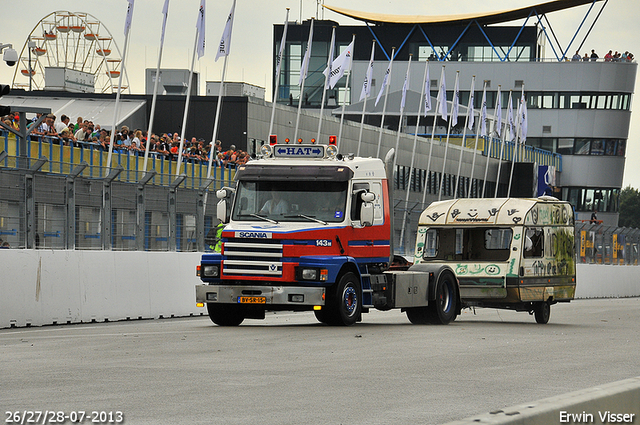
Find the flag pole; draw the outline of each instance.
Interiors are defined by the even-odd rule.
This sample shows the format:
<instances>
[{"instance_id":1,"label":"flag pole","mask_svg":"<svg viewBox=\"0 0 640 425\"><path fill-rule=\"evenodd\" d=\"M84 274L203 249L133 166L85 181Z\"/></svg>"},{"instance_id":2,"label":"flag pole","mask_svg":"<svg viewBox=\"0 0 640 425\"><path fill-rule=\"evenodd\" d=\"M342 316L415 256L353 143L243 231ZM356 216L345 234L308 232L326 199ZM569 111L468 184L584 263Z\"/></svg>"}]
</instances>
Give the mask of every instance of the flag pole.
<instances>
[{"instance_id":1,"label":"flag pole","mask_svg":"<svg viewBox=\"0 0 640 425\"><path fill-rule=\"evenodd\" d=\"M223 89L227 68L227 62L230 50L230 46L233 22L235 14L235 10L236 0L234 0L232 6L230 13L226 22L216 56L215 61L217 61L220 56L224 56L223 69L218 95L212 140L210 144L211 148L209 157L209 161L207 174L207 178L210 178L213 159L211 152L215 147L219 126L219 122L221 107L223 100Z\"/></svg>"},{"instance_id":2,"label":"flag pole","mask_svg":"<svg viewBox=\"0 0 640 425\"><path fill-rule=\"evenodd\" d=\"M325 82L323 87L323 91L320 110L318 127L316 140L320 142L320 138L322 122L323 113L325 101L327 88L331 72L330 72L333 60L334 49L335 39L335 31L336 27L333 26L332 34L327 64L329 71L325 77Z\"/></svg>"},{"instance_id":3,"label":"flag pole","mask_svg":"<svg viewBox=\"0 0 640 425\"><path fill-rule=\"evenodd\" d=\"M401 100L399 120L396 138L395 150L396 154L394 156L393 166L394 172L396 167L399 150L399 143L400 135L402 124L406 99L406 94L410 81L410 69L412 58L412 54L409 54L409 58L408 63L407 70L403 86L402 100Z\"/></svg>"},{"instance_id":4,"label":"flag pole","mask_svg":"<svg viewBox=\"0 0 640 425\"><path fill-rule=\"evenodd\" d=\"M191 93L191 89L193 77L196 52L198 50L199 40L203 42L202 48L204 48L204 26L205 0L201 0L201 4L196 25L196 33L192 58L190 72L190 77L188 83L186 101L182 124L179 149L178 150L178 155L176 167L176 177L180 175L180 171L182 159L182 152L184 145L184 137L186 130L186 124L188 113Z\"/></svg>"},{"instance_id":5,"label":"flag pole","mask_svg":"<svg viewBox=\"0 0 640 425\"><path fill-rule=\"evenodd\" d=\"M108 155L105 173L105 177L109 174L111 167L113 148L115 142L116 128L119 109L119 103L122 87L122 79L125 72L125 62L131 24L134 6L134 0L127 0L129 1L125 22L125 39L122 58L122 65L120 75L119 75L117 92L114 107L114 113L112 121L111 135Z\"/></svg>"},{"instance_id":6,"label":"flag pole","mask_svg":"<svg viewBox=\"0 0 640 425\"><path fill-rule=\"evenodd\" d=\"M481 132L485 138L486 134L486 80L484 80L483 88L483 92L482 103L478 126L476 133L474 149L471 172L470 173L470 183L467 198L471 198L471 192L473 185L473 178L476 160L479 137Z\"/></svg>"},{"instance_id":7,"label":"flag pole","mask_svg":"<svg viewBox=\"0 0 640 425\"><path fill-rule=\"evenodd\" d=\"M504 147L506 143L506 139L507 127L510 128L511 124L507 113L507 123L505 124L503 134L501 140L501 146L497 172L496 183L494 198L497 198L499 183L502 160L504 153ZM512 89L509 93L508 104L508 111L512 106Z\"/></svg>"},{"instance_id":8,"label":"flag pole","mask_svg":"<svg viewBox=\"0 0 640 425\"><path fill-rule=\"evenodd\" d=\"M466 148L466 138L467 128L469 127L473 128L474 122L474 100L475 92L474 94L475 84L475 74L472 78L470 95L468 105L467 115L465 120L465 124L463 132L462 142L460 151L459 160L456 178L456 185L454 191L454 199L457 199L458 189L460 185L459 181L460 177L464 148ZM464 198L464 193L462 195Z\"/></svg>"},{"instance_id":9,"label":"flag pole","mask_svg":"<svg viewBox=\"0 0 640 425\"><path fill-rule=\"evenodd\" d=\"M487 180L489 164L492 152L493 145L494 145L492 136L493 132L496 132L499 140L501 136L501 124L502 120L501 113L501 103L500 99L501 95L501 85L498 85L497 100L494 112L493 131L490 132L489 148L486 161L484 177L483 183L482 198L486 197L485 196ZM495 131L497 126L497 132Z\"/></svg>"},{"instance_id":10,"label":"flag pole","mask_svg":"<svg viewBox=\"0 0 640 425\"><path fill-rule=\"evenodd\" d=\"M371 57L363 85L361 96L361 101L364 97L363 106L359 134L357 152L356 156L360 156L360 151L362 138L363 128L366 110L367 98L369 97L371 86L371 80L375 50L376 41L374 40L372 44L372 48Z\"/></svg>"},{"instance_id":11,"label":"flag pole","mask_svg":"<svg viewBox=\"0 0 640 425\"><path fill-rule=\"evenodd\" d=\"M392 48L390 62L387 70L387 74L386 76L388 80L386 87L380 88L385 90L385 98L383 104L383 109L382 113L380 126L379 131L379 137L376 156L378 158L380 157L380 153L382 136L382 131L384 127L384 122L386 111L387 102L389 90L391 75L393 61L395 54L395 47Z\"/></svg>"},{"instance_id":12,"label":"flag pole","mask_svg":"<svg viewBox=\"0 0 640 425\"><path fill-rule=\"evenodd\" d=\"M303 61L300 73L300 79L299 83L300 87L300 92L298 106L295 129L293 142L297 142L298 138L298 134L300 115L306 77L311 56L312 41L313 37L313 32L314 18L311 18L310 30L309 35L307 47Z\"/></svg>"},{"instance_id":13,"label":"flag pole","mask_svg":"<svg viewBox=\"0 0 640 425\"><path fill-rule=\"evenodd\" d=\"M520 161L519 149L520 151L520 142L521 120L521 114L522 104L524 96L524 83L522 86L522 92L521 99L519 103L518 112L518 118L516 122L516 136L513 155L512 156L512 162L508 187L508 198L511 194L511 188L516 158Z\"/></svg>"},{"instance_id":14,"label":"flag pole","mask_svg":"<svg viewBox=\"0 0 640 425\"><path fill-rule=\"evenodd\" d=\"M443 163L441 176L441 180L439 188L438 201L442 200L441 199L444 182L445 169L447 156L447 152L449 144L450 133L453 121L456 120L457 125L457 104L459 101L459 71L456 71L456 79L454 89L454 96L451 117L448 123L448 128L447 135L445 143L445 149L443 159Z\"/></svg>"},{"instance_id":15,"label":"flag pole","mask_svg":"<svg viewBox=\"0 0 640 425\"><path fill-rule=\"evenodd\" d=\"M339 131L336 146L339 150L341 139L343 124L347 95L349 87L349 83L351 74L354 52L351 52L351 57L349 60L349 70L348 68L349 73L346 77L345 87L345 91L343 99L341 115ZM353 45L353 50L355 50L355 34L353 34L351 45Z\"/></svg>"},{"instance_id":16,"label":"flag pole","mask_svg":"<svg viewBox=\"0 0 640 425\"><path fill-rule=\"evenodd\" d=\"M418 130L423 100L425 95L425 90L422 90L418 109L416 125L416 131L414 132L414 136L409 175L409 183L407 186L405 198L405 209L401 229L400 240L400 247L404 250L404 238L406 222L408 214L408 206L411 182L415 161L415 155L417 143ZM427 91L429 87L429 82L427 78L429 61L425 61L425 68L423 80Z\"/></svg>"},{"instance_id":17,"label":"flag pole","mask_svg":"<svg viewBox=\"0 0 640 425\"><path fill-rule=\"evenodd\" d=\"M182 124L180 139L180 143L178 151L178 155L176 167L176 176L179 176L180 172L182 157L182 152L184 144L184 139L186 128L186 124L188 113L190 100L192 80L193 80L194 67L198 37L196 36L196 40L194 44L194 49L192 57L191 65L189 82L188 83L186 101Z\"/></svg>"},{"instance_id":18,"label":"flag pole","mask_svg":"<svg viewBox=\"0 0 640 425\"><path fill-rule=\"evenodd\" d=\"M434 113L434 119L432 129L432 135L431 135L429 152L427 169L427 180L426 178L423 194L422 204L424 209L426 197L427 188L430 175L430 165L432 157L432 149L434 141L435 131L437 120L438 111L440 111L444 119L448 119L446 109L446 90L445 71L445 67L443 64L441 73L440 82L439 92L436 101L436 107ZM441 110L444 105L444 111Z\"/></svg>"},{"instance_id":19,"label":"flag pole","mask_svg":"<svg viewBox=\"0 0 640 425\"><path fill-rule=\"evenodd\" d=\"M283 33L279 53L277 59L277 65L275 81L275 87L273 92L273 96L272 109L269 129L269 133L266 140L269 140L269 138L273 133L273 127L275 114L275 110L277 99L277 95L279 87L279 81L282 59L283 54L286 43L286 38L288 26L288 18L290 9L286 7L286 15Z\"/></svg>"},{"instance_id":20,"label":"flag pole","mask_svg":"<svg viewBox=\"0 0 640 425\"><path fill-rule=\"evenodd\" d=\"M225 55L223 65L223 70L220 85L217 102L216 113L214 123L214 127L213 131L212 140L210 143L211 148L209 157L209 161L207 173L207 178L210 178L212 169L213 156L212 154L215 148L215 141L217 140L217 136L219 125L219 119L220 115L223 96L223 88L227 67L227 63L228 55Z\"/></svg>"},{"instance_id":21,"label":"flag pole","mask_svg":"<svg viewBox=\"0 0 640 425\"><path fill-rule=\"evenodd\" d=\"M143 166L143 173L146 174L148 162L149 150L151 134L152 134L157 97L158 84L160 79L160 69L162 57L166 24L168 13L169 0L165 0L164 6L162 11L163 15L162 31L161 32L160 48L155 76L154 88L150 116L149 124L147 132L147 142L145 148L145 152Z\"/></svg>"}]
</instances>

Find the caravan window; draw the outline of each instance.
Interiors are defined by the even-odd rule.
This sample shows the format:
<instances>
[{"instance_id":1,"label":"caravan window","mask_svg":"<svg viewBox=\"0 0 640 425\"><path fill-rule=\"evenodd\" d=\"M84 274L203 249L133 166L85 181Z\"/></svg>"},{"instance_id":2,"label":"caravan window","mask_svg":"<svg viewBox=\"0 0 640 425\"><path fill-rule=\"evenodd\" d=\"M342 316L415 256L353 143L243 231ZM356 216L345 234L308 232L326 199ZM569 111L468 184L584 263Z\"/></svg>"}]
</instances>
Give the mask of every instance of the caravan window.
<instances>
[{"instance_id":1,"label":"caravan window","mask_svg":"<svg viewBox=\"0 0 640 425\"><path fill-rule=\"evenodd\" d=\"M462 261L506 261L509 257L513 232L511 228L466 227L462 228L444 228L431 228L426 231L423 258L427 260Z\"/></svg>"},{"instance_id":2,"label":"caravan window","mask_svg":"<svg viewBox=\"0 0 640 425\"><path fill-rule=\"evenodd\" d=\"M542 228L528 228L525 232L525 245L523 254L524 258L536 258L543 257L544 251L544 236Z\"/></svg>"}]
</instances>

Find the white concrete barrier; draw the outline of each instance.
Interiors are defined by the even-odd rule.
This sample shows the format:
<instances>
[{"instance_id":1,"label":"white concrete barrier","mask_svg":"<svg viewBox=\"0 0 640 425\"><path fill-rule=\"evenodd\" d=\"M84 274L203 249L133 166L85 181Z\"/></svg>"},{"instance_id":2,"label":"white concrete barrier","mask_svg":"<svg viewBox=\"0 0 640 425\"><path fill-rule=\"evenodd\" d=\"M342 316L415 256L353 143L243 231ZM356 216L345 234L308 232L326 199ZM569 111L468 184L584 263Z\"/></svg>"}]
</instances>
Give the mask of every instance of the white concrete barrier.
<instances>
[{"instance_id":1,"label":"white concrete barrier","mask_svg":"<svg viewBox=\"0 0 640 425\"><path fill-rule=\"evenodd\" d=\"M610 265L578 264L576 268L576 298L611 298L634 297L640 296L640 270L639 266Z\"/></svg>"},{"instance_id":2,"label":"white concrete barrier","mask_svg":"<svg viewBox=\"0 0 640 425\"><path fill-rule=\"evenodd\" d=\"M196 315L205 314L207 309L195 307L195 287L200 281L195 275L195 268L199 264L201 253L43 250L0 250L0 328L13 326L44 325L56 323L76 323L97 321Z\"/></svg>"},{"instance_id":3,"label":"white concrete barrier","mask_svg":"<svg viewBox=\"0 0 640 425\"><path fill-rule=\"evenodd\" d=\"M497 425L543 425L569 423L574 424L582 423L593 424L627 423L636 424L640 422L640 376L595 387L537 401L474 416L445 424L450 425L492 424Z\"/></svg>"},{"instance_id":4,"label":"white concrete barrier","mask_svg":"<svg viewBox=\"0 0 640 425\"><path fill-rule=\"evenodd\" d=\"M96 321L183 316L206 314L206 309L195 307L195 287L200 281L195 275L195 267L199 264L201 253L119 251L47 250L11 250L0 250L0 328L45 325L56 323L78 323ZM637 277L640 267L631 266L581 265L577 265L577 283L576 298L623 297L640 296L640 281Z\"/></svg>"}]
</instances>

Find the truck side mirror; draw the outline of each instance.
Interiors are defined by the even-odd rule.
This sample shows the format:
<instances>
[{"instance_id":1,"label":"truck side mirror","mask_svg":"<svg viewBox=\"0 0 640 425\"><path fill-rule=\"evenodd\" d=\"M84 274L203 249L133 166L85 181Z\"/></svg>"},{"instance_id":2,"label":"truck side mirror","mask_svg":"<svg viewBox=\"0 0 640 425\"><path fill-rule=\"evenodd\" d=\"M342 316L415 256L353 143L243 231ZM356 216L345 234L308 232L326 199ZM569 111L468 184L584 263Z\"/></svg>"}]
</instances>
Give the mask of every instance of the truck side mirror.
<instances>
[{"instance_id":1,"label":"truck side mirror","mask_svg":"<svg viewBox=\"0 0 640 425\"><path fill-rule=\"evenodd\" d=\"M374 207L373 202L375 198L375 194L370 192L365 192L361 194L361 198L363 201L360 212L360 220L362 225L366 227L373 225L374 217Z\"/></svg>"},{"instance_id":2,"label":"truck side mirror","mask_svg":"<svg viewBox=\"0 0 640 425\"><path fill-rule=\"evenodd\" d=\"M231 198L235 192L234 188L224 187L216 191L216 196L219 200L217 206L216 215L219 220L223 223L228 223L229 221L230 215L228 211L228 203L227 198Z\"/></svg>"},{"instance_id":3,"label":"truck side mirror","mask_svg":"<svg viewBox=\"0 0 640 425\"><path fill-rule=\"evenodd\" d=\"M216 213L218 220L219 220L223 223L228 223L229 221L229 214L226 212L228 211L227 204L227 200L225 199L220 199L218 203L217 204L217 208Z\"/></svg>"}]
</instances>

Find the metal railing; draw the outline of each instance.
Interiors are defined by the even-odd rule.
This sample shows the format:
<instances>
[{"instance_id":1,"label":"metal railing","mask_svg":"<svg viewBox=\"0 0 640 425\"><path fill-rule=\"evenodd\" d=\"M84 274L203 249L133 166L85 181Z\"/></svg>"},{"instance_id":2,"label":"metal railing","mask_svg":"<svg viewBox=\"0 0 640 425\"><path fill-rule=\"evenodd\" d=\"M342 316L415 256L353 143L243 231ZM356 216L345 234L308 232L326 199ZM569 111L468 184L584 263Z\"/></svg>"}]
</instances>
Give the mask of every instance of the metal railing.
<instances>
[{"instance_id":1,"label":"metal railing","mask_svg":"<svg viewBox=\"0 0 640 425\"><path fill-rule=\"evenodd\" d=\"M575 242L577 255L579 263L596 264L623 265L638 265L640 240L640 229L610 226L606 226L597 221L593 223L589 221L576 222Z\"/></svg>"},{"instance_id":2,"label":"metal railing","mask_svg":"<svg viewBox=\"0 0 640 425\"><path fill-rule=\"evenodd\" d=\"M76 166L84 162L88 164L87 168L83 171L82 176L89 178L101 178L105 176L107 157L106 152L92 143L85 144L81 147L64 146L59 144L59 139L43 136L31 141L26 144L26 153L19 152L19 147L16 136L6 131L0 130L0 152L6 152L9 156L0 162L0 167L9 168L28 168L18 160L24 158L32 160L46 159L46 164L41 168L43 172L66 175ZM144 156L133 152L115 149L113 153L112 167L119 165L123 167L123 171L115 180L126 182L138 182L144 176ZM168 159L165 156L150 152L147 170L154 170L156 173L150 183L159 185L169 185L175 178L177 161ZM181 173L186 175L184 188L197 189L207 180L208 163L195 161L190 159L184 159ZM215 165L212 169L211 178L217 181L231 182L235 173L235 167L226 167Z\"/></svg>"},{"instance_id":3,"label":"metal railing","mask_svg":"<svg viewBox=\"0 0 640 425\"><path fill-rule=\"evenodd\" d=\"M207 233L215 224L215 196L211 193L222 187L231 185L235 175L235 169L217 165L212 168L211 178L207 178L208 163L184 162L180 176L173 175L177 161L163 158L150 158L147 173L142 172L144 157L121 152L114 155L112 168L106 169L106 153L94 147L81 148L59 145L45 138L27 142L26 152L19 152L15 136L4 132L0 137L0 246L5 244L12 248L173 251L204 251L209 249L205 241Z\"/></svg>"}]
</instances>

